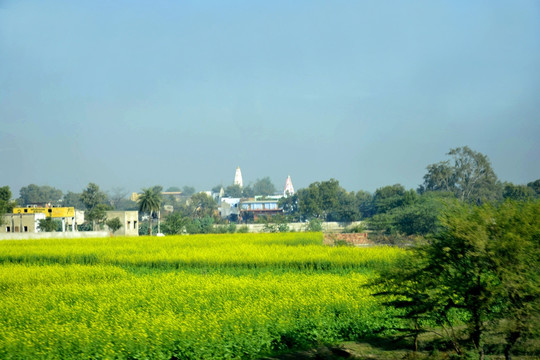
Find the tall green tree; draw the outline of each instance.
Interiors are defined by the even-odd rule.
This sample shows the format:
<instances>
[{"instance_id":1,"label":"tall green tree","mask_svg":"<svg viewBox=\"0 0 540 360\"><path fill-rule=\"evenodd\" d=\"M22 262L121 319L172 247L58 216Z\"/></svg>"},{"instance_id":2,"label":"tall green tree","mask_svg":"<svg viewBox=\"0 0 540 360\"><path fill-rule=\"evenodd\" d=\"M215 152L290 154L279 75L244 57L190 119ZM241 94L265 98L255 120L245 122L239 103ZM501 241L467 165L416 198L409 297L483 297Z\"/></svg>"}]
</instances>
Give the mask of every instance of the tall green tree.
<instances>
[{"instance_id":1,"label":"tall green tree","mask_svg":"<svg viewBox=\"0 0 540 360\"><path fill-rule=\"evenodd\" d=\"M121 187L114 187L108 192L107 197L109 202L113 208L117 210L120 209L121 204L125 201L128 194L128 191Z\"/></svg>"},{"instance_id":2,"label":"tall green tree","mask_svg":"<svg viewBox=\"0 0 540 360\"><path fill-rule=\"evenodd\" d=\"M276 189L270 178L268 176L261 179L257 179L253 186L253 190L255 194L255 195L259 195L266 196L273 195L276 193Z\"/></svg>"},{"instance_id":3,"label":"tall green tree","mask_svg":"<svg viewBox=\"0 0 540 360\"><path fill-rule=\"evenodd\" d=\"M506 182L503 185L503 199L509 199L521 201L533 200L536 196L535 190L527 185L516 185L512 183Z\"/></svg>"},{"instance_id":4,"label":"tall green tree","mask_svg":"<svg viewBox=\"0 0 540 360\"><path fill-rule=\"evenodd\" d=\"M15 205L15 203L11 200L12 194L10 189L9 186L2 186L4 187L0 187L0 225L2 224L3 220L3 215L9 212L12 212Z\"/></svg>"},{"instance_id":5,"label":"tall green tree","mask_svg":"<svg viewBox=\"0 0 540 360\"><path fill-rule=\"evenodd\" d=\"M89 183L86 189L81 193L80 200L84 205L86 209L85 215L85 219L92 222L92 228L95 232L96 228L96 224L102 224L106 219L106 211L111 209L106 200L107 199L106 194L99 189L99 186L94 183Z\"/></svg>"},{"instance_id":6,"label":"tall green tree","mask_svg":"<svg viewBox=\"0 0 540 360\"><path fill-rule=\"evenodd\" d=\"M537 197L540 197L540 179L538 179L536 180L528 183L527 186L534 190L534 193L535 191Z\"/></svg>"},{"instance_id":7,"label":"tall green tree","mask_svg":"<svg viewBox=\"0 0 540 360\"><path fill-rule=\"evenodd\" d=\"M448 154L452 159L427 166L428 173L424 176L424 182L418 189L420 193L427 191L452 191L459 200L479 204L488 201L493 201L499 199L502 191L501 186L487 156L473 150L466 146L449 150Z\"/></svg>"},{"instance_id":8,"label":"tall green tree","mask_svg":"<svg viewBox=\"0 0 540 360\"><path fill-rule=\"evenodd\" d=\"M155 190L159 190L155 187L153 188L144 188L138 199L139 211L144 213L148 213L148 221L149 235L152 235L152 225L151 227L152 220L152 216L154 212L159 212L162 200L160 192Z\"/></svg>"},{"instance_id":9,"label":"tall green tree","mask_svg":"<svg viewBox=\"0 0 540 360\"><path fill-rule=\"evenodd\" d=\"M334 179L330 179L329 181L317 182L310 184L308 188L298 190L295 195L297 196L298 212L301 219L308 220L315 218L325 221L329 220L336 221L348 221L351 219L341 219L340 216L348 217L351 213L356 213L356 209L352 210L351 204L345 204L346 208L341 208L340 200L355 202L340 185L338 181Z\"/></svg>"},{"instance_id":10,"label":"tall green tree","mask_svg":"<svg viewBox=\"0 0 540 360\"><path fill-rule=\"evenodd\" d=\"M186 196L190 196L194 194L196 191L196 189L194 187L185 185L182 189L182 194Z\"/></svg>"},{"instance_id":11,"label":"tall green tree","mask_svg":"<svg viewBox=\"0 0 540 360\"><path fill-rule=\"evenodd\" d=\"M233 198L241 198L242 196L242 187L241 187L238 185L234 184L234 185L227 186L224 190L225 192L225 196Z\"/></svg>"},{"instance_id":12,"label":"tall green tree","mask_svg":"<svg viewBox=\"0 0 540 360\"><path fill-rule=\"evenodd\" d=\"M34 184L29 185L21 188L19 192L20 196L18 203L22 206L33 204L41 204L45 203L58 204L62 198L62 191L47 185L43 186L39 186Z\"/></svg>"},{"instance_id":13,"label":"tall green tree","mask_svg":"<svg viewBox=\"0 0 540 360\"><path fill-rule=\"evenodd\" d=\"M45 232L52 232L57 231L59 226L59 222L55 220L51 217L47 217L44 219L39 219L38 224L40 231Z\"/></svg>"},{"instance_id":14,"label":"tall green tree","mask_svg":"<svg viewBox=\"0 0 540 360\"><path fill-rule=\"evenodd\" d=\"M377 189L375 193L373 198L374 210L376 214L385 213L395 208L407 205L411 205L417 201L417 196L414 190L407 191L401 184L396 184L391 186L387 186Z\"/></svg>"},{"instance_id":15,"label":"tall green tree","mask_svg":"<svg viewBox=\"0 0 540 360\"><path fill-rule=\"evenodd\" d=\"M216 213L217 209L217 204L215 200L210 196L203 192L195 194L191 196L189 203L190 214L192 218L197 218L201 219L205 217L214 217Z\"/></svg>"},{"instance_id":16,"label":"tall green tree","mask_svg":"<svg viewBox=\"0 0 540 360\"><path fill-rule=\"evenodd\" d=\"M377 284L384 287L383 293L394 296L389 305L405 309L411 320L430 319L442 326L446 325L451 329L457 322L456 314L461 313L466 316L459 316L460 322L465 319L468 335L480 359L484 359L484 337L487 330L506 334L505 352L508 360L513 347L518 340L538 332L540 302L538 298L540 273L538 266L540 259L540 201L530 202L506 202L496 207L487 203L480 207L460 202L446 209L440 219L440 229L430 240L429 244L415 248L408 263L401 263L394 269L382 274ZM459 343L454 335L454 344Z\"/></svg>"},{"instance_id":17,"label":"tall green tree","mask_svg":"<svg viewBox=\"0 0 540 360\"><path fill-rule=\"evenodd\" d=\"M62 201L62 205L66 207L73 207L77 209L81 209L86 207L85 206L84 204L81 200L81 194L68 191L63 197Z\"/></svg>"}]
</instances>

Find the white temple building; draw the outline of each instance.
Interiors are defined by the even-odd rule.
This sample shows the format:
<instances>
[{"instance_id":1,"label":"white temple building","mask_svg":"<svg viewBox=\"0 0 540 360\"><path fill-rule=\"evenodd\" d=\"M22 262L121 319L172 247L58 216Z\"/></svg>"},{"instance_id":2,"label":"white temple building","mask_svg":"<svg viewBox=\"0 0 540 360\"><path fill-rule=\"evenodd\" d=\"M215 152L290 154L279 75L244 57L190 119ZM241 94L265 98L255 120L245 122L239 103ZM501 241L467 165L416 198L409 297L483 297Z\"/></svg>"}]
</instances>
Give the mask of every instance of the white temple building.
<instances>
[{"instance_id":1,"label":"white temple building","mask_svg":"<svg viewBox=\"0 0 540 360\"><path fill-rule=\"evenodd\" d=\"M287 178L285 185L283 194L284 196L293 195L294 193L294 189L290 175Z\"/></svg>"},{"instance_id":2,"label":"white temple building","mask_svg":"<svg viewBox=\"0 0 540 360\"><path fill-rule=\"evenodd\" d=\"M243 187L243 183L242 174L240 168L241 167L237 167L235 174L234 183L234 185L237 185L241 187L241 188Z\"/></svg>"}]
</instances>

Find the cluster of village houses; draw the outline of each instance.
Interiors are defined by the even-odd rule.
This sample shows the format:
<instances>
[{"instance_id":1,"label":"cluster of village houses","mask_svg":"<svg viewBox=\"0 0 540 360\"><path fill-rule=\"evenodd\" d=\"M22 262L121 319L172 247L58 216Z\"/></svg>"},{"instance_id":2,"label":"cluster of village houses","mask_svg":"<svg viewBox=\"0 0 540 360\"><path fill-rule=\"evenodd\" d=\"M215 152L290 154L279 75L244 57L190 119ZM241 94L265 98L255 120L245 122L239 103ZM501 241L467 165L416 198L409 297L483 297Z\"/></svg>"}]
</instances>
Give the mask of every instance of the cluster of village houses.
<instances>
[{"instance_id":1,"label":"cluster of village houses","mask_svg":"<svg viewBox=\"0 0 540 360\"><path fill-rule=\"evenodd\" d=\"M70 207L56 207L43 204L35 204L14 208L12 213L3 215L0 229L0 233L36 233L41 231L39 227L40 220L50 217L61 221L62 232L77 232L77 225L84 223L84 211ZM290 176L288 176L282 194L269 196L257 196L248 199L225 197L223 189L217 194L206 192L217 200L219 213L222 218L235 219L249 218L254 219L262 215L270 216L283 212L278 203L282 197L294 194L294 190ZM108 219L118 218L123 226L116 233L117 235L138 236L140 219L138 211L107 211L106 215ZM233 184L243 187L241 169L237 167ZM164 210L173 210L169 208Z\"/></svg>"}]
</instances>

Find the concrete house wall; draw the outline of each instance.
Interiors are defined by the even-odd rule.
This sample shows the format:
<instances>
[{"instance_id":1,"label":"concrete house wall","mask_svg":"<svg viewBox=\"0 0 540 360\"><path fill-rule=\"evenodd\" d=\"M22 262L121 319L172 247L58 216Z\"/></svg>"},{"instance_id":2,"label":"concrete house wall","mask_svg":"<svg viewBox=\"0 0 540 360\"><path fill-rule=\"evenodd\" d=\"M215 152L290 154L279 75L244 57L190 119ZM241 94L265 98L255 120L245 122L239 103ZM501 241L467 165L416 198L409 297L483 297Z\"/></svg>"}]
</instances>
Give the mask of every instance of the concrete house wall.
<instances>
[{"instance_id":1,"label":"concrete house wall","mask_svg":"<svg viewBox=\"0 0 540 360\"><path fill-rule=\"evenodd\" d=\"M138 236L139 232L139 226L138 211L106 211L107 219L119 218L122 224L121 228L115 232L115 235L132 236ZM105 225L106 230L109 230L107 226Z\"/></svg>"}]
</instances>

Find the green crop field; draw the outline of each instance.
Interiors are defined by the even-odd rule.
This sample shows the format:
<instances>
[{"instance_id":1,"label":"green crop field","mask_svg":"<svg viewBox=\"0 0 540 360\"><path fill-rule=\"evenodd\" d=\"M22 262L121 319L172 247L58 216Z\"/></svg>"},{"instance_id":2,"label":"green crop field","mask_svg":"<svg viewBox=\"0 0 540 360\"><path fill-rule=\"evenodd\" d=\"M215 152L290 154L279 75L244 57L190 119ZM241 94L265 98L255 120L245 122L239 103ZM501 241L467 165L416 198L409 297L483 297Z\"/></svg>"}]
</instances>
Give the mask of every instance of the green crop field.
<instances>
[{"instance_id":1,"label":"green crop field","mask_svg":"<svg viewBox=\"0 0 540 360\"><path fill-rule=\"evenodd\" d=\"M356 339L392 325L395 320L362 285L370 278L374 269L386 266L404 254L402 250L388 247L363 248L323 246L321 233L290 233L286 234L248 234L61 240L0 241L0 359L64 359L68 358L153 359L209 359L254 358L277 351Z\"/></svg>"}]
</instances>

